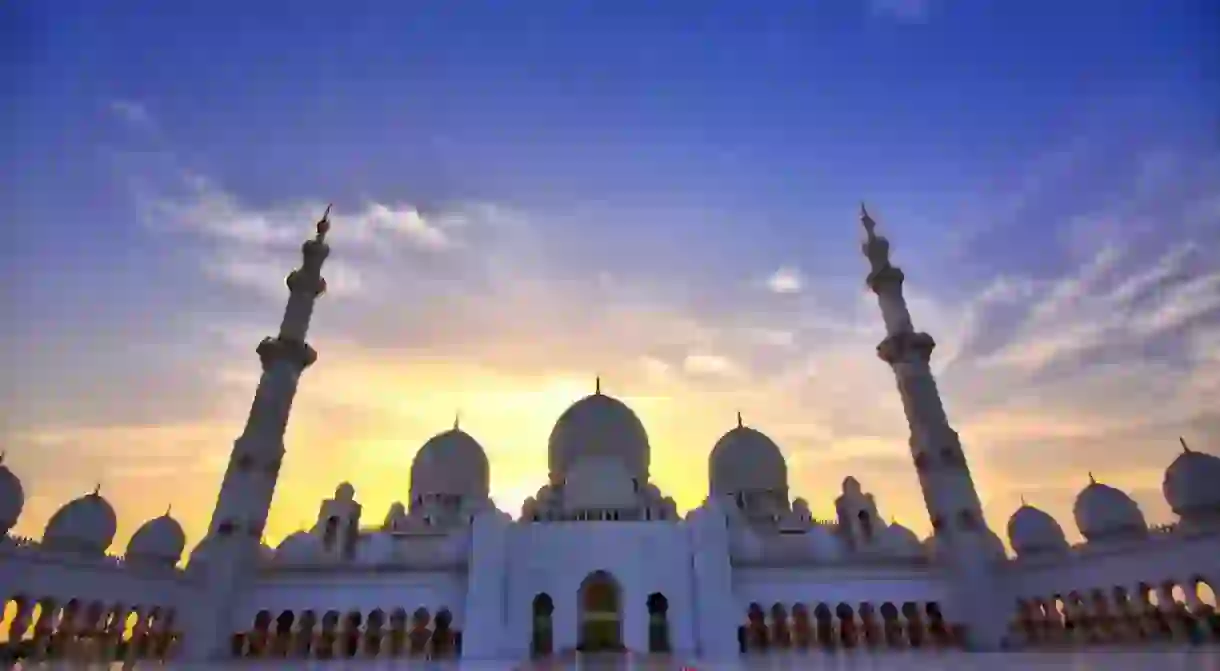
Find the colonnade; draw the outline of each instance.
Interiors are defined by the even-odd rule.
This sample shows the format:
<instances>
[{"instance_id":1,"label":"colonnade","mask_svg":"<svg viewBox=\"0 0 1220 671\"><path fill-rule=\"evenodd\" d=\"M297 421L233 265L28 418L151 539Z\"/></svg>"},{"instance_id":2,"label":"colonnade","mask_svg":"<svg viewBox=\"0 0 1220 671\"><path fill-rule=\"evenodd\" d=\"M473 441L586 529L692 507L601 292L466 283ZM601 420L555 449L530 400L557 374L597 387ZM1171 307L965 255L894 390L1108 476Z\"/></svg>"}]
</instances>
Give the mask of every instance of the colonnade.
<instances>
[{"instance_id":1,"label":"colonnade","mask_svg":"<svg viewBox=\"0 0 1220 671\"><path fill-rule=\"evenodd\" d=\"M47 660L83 664L94 662L133 661L144 659L164 660L172 655L179 635L175 628L176 613L172 608L118 604L72 599L62 603L54 598L36 598L20 595L7 600L5 610L7 659Z\"/></svg>"},{"instance_id":2,"label":"colonnade","mask_svg":"<svg viewBox=\"0 0 1220 671\"><path fill-rule=\"evenodd\" d=\"M326 611L319 616L318 611L308 610L297 613L286 609L277 615L265 609L256 615L249 630L233 634L231 651L234 657L251 658L335 659L346 658L389 658L448 659L460 657L462 633L455 625L451 612L442 606L433 616L427 608L419 607L409 614L402 607L387 612L379 608L367 614L355 611L345 613L335 610Z\"/></svg>"},{"instance_id":3,"label":"colonnade","mask_svg":"<svg viewBox=\"0 0 1220 671\"><path fill-rule=\"evenodd\" d=\"M820 602L811 610L806 603L795 603L790 608L779 602L766 609L758 603L749 604L746 621L738 630L739 650L744 654L760 654L775 651L798 651L864 648L869 649L898 649L927 647L948 648L958 646L966 634L964 626L951 624L944 619L939 604L934 602L923 604L908 602L899 606L887 601L878 607L866 602L854 607L846 603L835 605Z\"/></svg>"},{"instance_id":4,"label":"colonnade","mask_svg":"<svg viewBox=\"0 0 1220 671\"><path fill-rule=\"evenodd\" d=\"M1220 618L1217 614L1215 594L1207 580L1196 578L1184 583L1165 581L1155 585L1141 583L1132 588L1120 586L1076 591L1044 597L1029 597L1018 599L1010 628L1010 639L1019 647L1067 647L1097 645L1141 646L1176 642L1199 644L1220 641Z\"/></svg>"}]
</instances>

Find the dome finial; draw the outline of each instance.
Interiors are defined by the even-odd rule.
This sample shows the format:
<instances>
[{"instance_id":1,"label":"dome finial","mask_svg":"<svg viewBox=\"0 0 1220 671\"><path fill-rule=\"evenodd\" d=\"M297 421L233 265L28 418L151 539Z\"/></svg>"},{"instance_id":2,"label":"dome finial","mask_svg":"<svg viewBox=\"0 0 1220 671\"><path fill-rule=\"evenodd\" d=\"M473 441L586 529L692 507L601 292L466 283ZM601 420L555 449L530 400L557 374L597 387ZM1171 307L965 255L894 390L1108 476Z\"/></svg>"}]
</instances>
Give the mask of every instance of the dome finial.
<instances>
[{"instance_id":1,"label":"dome finial","mask_svg":"<svg viewBox=\"0 0 1220 671\"><path fill-rule=\"evenodd\" d=\"M1186 442L1184 437L1179 436L1179 440L1183 448L1184 453L1192 453ZM0 454L0 463L3 459L3 454Z\"/></svg>"},{"instance_id":2,"label":"dome finial","mask_svg":"<svg viewBox=\"0 0 1220 671\"><path fill-rule=\"evenodd\" d=\"M95 485L95 488L92 493L93 496L100 496L101 482L97 482Z\"/></svg>"},{"instance_id":3,"label":"dome finial","mask_svg":"<svg viewBox=\"0 0 1220 671\"><path fill-rule=\"evenodd\" d=\"M316 239L319 242L324 242L326 236L330 228L329 214L333 204L328 204L321 219L317 222L316 227L317 234Z\"/></svg>"},{"instance_id":4,"label":"dome finial","mask_svg":"<svg viewBox=\"0 0 1220 671\"><path fill-rule=\"evenodd\" d=\"M1094 477L1093 473L1090 471L1088 474L1090 484L1097 484L1097 482Z\"/></svg>"},{"instance_id":5,"label":"dome finial","mask_svg":"<svg viewBox=\"0 0 1220 671\"><path fill-rule=\"evenodd\" d=\"M1026 506L1027 505L1027 501L1023 493L1021 496L1020 494L1020 501L1022 506Z\"/></svg>"},{"instance_id":6,"label":"dome finial","mask_svg":"<svg viewBox=\"0 0 1220 671\"><path fill-rule=\"evenodd\" d=\"M861 222L869 238L872 239L875 235L874 231L875 223L867 211L865 204L862 200L860 206L860 216Z\"/></svg>"},{"instance_id":7,"label":"dome finial","mask_svg":"<svg viewBox=\"0 0 1220 671\"><path fill-rule=\"evenodd\" d=\"M455 415L453 423L453 430L456 431L460 430L460 423L461 413L460 409L455 411Z\"/></svg>"},{"instance_id":8,"label":"dome finial","mask_svg":"<svg viewBox=\"0 0 1220 671\"><path fill-rule=\"evenodd\" d=\"M601 386L600 377L599 375L595 377L595 395L601 395Z\"/></svg>"},{"instance_id":9,"label":"dome finial","mask_svg":"<svg viewBox=\"0 0 1220 671\"><path fill-rule=\"evenodd\" d=\"M169 503L164 514L164 517L169 517L171 516L172 508L172 503Z\"/></svg>"},{"instance_id":10,"label":"dome finial","mask_svg":"<svg viewBox=\"0 0 1220 671\"><path fill-rule=\"evenodd\" d=\"M742 414L739 410L736 414L737 422L737 428L743 428L743 419Z\"/></svg>"},{"instance_id":11,"label":"dome finial","mask_svg":"<svg viewBox=\"0 0 1220 671\"><path fill-rule=\"evenodd\" d=\"M6 451L0 451L0 464L3 464L6 455Z\"/></svg>"}]
</instances>

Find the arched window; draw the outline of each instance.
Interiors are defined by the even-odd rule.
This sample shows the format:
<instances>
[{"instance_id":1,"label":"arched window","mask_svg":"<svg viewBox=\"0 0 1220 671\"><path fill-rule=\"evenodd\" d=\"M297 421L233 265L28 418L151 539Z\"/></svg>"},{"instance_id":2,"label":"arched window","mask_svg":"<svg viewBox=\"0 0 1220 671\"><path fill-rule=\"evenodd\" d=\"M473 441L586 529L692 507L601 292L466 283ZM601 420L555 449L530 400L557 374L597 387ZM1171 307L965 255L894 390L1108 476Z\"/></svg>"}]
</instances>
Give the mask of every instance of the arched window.
<instances>
[{"instance_id":1,"label":"arched window","mask_svg":"<svg viewBox=\"0 0 1220 671\"><path fill-rule=\"evenodd\" d=\"M858 517L862 533L865 539L871 540L873 533L872 521L868 512L863 510L858 512Z\"/></svg>"}]
</instances>

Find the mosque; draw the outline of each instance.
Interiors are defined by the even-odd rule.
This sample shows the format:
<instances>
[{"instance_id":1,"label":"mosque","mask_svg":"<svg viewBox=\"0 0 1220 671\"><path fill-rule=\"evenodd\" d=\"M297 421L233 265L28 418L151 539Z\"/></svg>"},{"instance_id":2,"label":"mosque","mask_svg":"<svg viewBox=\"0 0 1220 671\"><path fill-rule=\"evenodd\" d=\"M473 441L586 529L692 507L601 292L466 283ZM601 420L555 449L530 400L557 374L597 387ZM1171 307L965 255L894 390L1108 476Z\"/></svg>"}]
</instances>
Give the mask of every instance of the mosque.
<instances>
[{"instance_id":1,"label":"mosque","mask_svg":"<svg viewBox=\"0 0 1220 671\"><path fill-rule=\"evenodd\" d=\"M882 517L875 498L857 478L845 478L832 520L815 520L805 499L791 497L784 454L762 431L738 421L710 450L709 492L703 504L685 514L649 479L650 447L647 430L629 407L598 388L559 416L548 442L548 477L514 518L489 500L489 463L479 443L457 425L425 442L413 461L408 499L370 523L352 485L343 483L321 504L313 527L290 535L273 550L261 541L285 451L284 436L300 377L318 356L305 339L317 300L327 289L321 271L328 252L329 215L302 246L303 263L286 277L289 296L279 333L257 345L262 373L246 425L235 441L207 534L183 563L184 529L167 513L140 526L121 555L112 553L117 513L97 490L70 502L53 515L39 540L8 535L22 512L25 491L18 477L0 463L0 594L6 597L7 657L54 660L405 658L519 660L609 652L708 660L754 655L875 654L914 648L977 650L1079 647L1156 647L1220 642L1214 588L1220 581L1220 458L1187 448L1165 469L1163 492L1179 521L1151 528L1130 495L1091 478L1074 502L1074 521L1086 541L1072 546L1055 518L1025 504L1007 522L1011 558L986 522L962 445L945 414L929 364L935 342L914 327L902 292L904 273L890 262L888 242L862 207L869 286L877 295L887 334L875 351L894 373L910 430L909 448L934 532L927 540Z\"/></svg>"}]
</instances>

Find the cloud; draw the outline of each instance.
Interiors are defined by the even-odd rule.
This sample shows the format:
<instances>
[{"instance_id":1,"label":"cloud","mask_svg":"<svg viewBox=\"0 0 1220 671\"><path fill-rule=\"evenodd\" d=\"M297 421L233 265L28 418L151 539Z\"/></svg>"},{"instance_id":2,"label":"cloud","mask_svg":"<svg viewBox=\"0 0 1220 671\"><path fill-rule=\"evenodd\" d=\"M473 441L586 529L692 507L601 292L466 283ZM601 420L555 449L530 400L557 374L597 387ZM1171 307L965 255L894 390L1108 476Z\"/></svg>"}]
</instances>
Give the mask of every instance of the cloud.
<instances>
[{"instance_id":1,"label":"cloud","mask_svg":"<svg viewBox=\"0 0 1220 671\"><path fill-rule=\"evenodd\" d=\"M664 272L654 275L565 255L555 236L566 228L546 214L483 203L460 203L427 211L386 196L364 204L336 208L325 273L333 289L317 304L311 339L321 358L303 377L286 442L289 450L269 529L273 539L292 530L341 479L354 482L371 520L406 494L411 456L427 438L450 425L455 410L491 455L493 496L510 512L543 482L550 427L569 404L592 391L594 376L637 411L650 434L655 482L687 508L703 500L706 454L742 410L749 424L772 435L790 460L793 495L805 496L818 516L829 517L842 477L855 474L886 514L924 534L929 526L909 456L907 424L892 372L873 351L884 333L875 298L859 291L859 279L809 276L783 307L691 301ZM1220 319L1215 272L1199 240L1185 235L1142 238L1119 212L1115 236L1078 238L1064 264L1009 268L974 281L941 286L915 269L921 260L898 232L891 242L908 259L906 294L915 321L938 340L934 363L948 414L966 446L992 526L1000 531L1022 492L1056 516L1072 535L1071 500L1091 469L1105 482L1137 492L1153 522L1171 519L1163 501L1147 495L1174 456L1179 433L1203 450L1220 414L1210 401L1220 390ZM207 384L175 376L178 385L207 391L194 398L171 384L124 386L121 405L181 399L174 420L132 419L115 426L45 422L17 428L23 448L9 455L41 500L22 521L22 533L36 533L54 506L104 478L113 492L137 482L151 493L119 503L126 531L173 500L195 538L206 523L232 439L240 433L259 372L251 350L278 317L287 293L282 282L325 203L309 196L261 206L243 201L212 180L193 176L180 189L141 193L148 230L179 245L191 263L147 280L241 287L221 304L184 301L169 310L182 322L172 359L188 360ZM164 333L123 340L107 364L150 372ZM83 365L59 381L75 389L93 373ZM36 461L72 467L41 472ZM725 282L743 286L750 278L728 277ZM171 467L191 477L167 476Z\"/></svg>"},{"instance_id":2,"label":"cloud","mask_svg":"<svg viewBox=\"0 0 1220 671\"><path fill-rule=\"evenodd\" d=\"M138 101L122 99L111 100L108 106L109 112L125 123L134 127L147 128L154 124L153 118L146 106Z\"/></svg>"},{"instance_id":3,"label":"cloud","mask_svg":"<svg viewBox=\"0 0 1220 671\"><path fill-rule=\"evenodd\" d=\"M732 361L725 357L712 354L699 353L695 354L688 354L683 361L683 369L691 375L726 376L734 376L737 372L737 367Z\"/></svg>"},{"instance_id":4,"label":"cloud","mask_svg":"<svg viewBox=\"0 0 1220 671\"><path fill-rule=\"evenodd\" d=\"M767 279L767 286L771 292L782 294L799 293L803 287L803 278L798 269L790 267L781 267Z\"/></svg>"}]
</instances>

